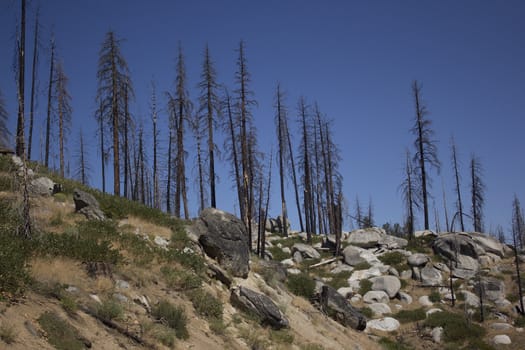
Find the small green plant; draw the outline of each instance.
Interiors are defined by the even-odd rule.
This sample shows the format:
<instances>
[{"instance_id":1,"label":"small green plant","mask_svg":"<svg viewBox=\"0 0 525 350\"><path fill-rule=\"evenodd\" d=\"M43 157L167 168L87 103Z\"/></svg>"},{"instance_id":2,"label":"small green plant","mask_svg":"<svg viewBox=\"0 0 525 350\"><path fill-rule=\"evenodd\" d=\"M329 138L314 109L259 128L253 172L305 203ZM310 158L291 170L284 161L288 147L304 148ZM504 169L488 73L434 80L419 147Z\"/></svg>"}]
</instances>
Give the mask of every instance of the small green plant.
<instances>
[{"instance_id":1,"label":"small green plant","mask_svg":"<svg viewBox=\"0 0 525 350\"><path fill-rule=\"evenodd\" d=\"M0 339L7 344L11 344L15 342L16 338L16 333L15 329L13 325L9 325L2 323L0 326Z\"/></svg>"},{"instance_id":2,"label":"small green plant","mask_svg":"<svg viewBox=\"0 0 525 350\"><path fill-rule=\"evenodd\" d=\"M193 289L200 288L202 284L202 278L198 275L191 271L177 270L169 266L162 266L161 269L161 273L168 287L173 289L184 290L189 290Z\"/></svg>"},{"instance_id":3,"label":"small green plant","mask_svg":"<svg viewBox=\"0 0 525 350\"><path fill-rule=\"evenodd\" d=\"M49 224L50 226L54 226L54 227L62 225L64 222L62 215L59 211L57 214L56 214L50 219Z\"/></svg>"},{"instance_id":4,"label":"small green plant","mask_svg":"<svg viewBox=\"0 0 525 350\"><path fill-rule=\"evenodd\" d=\"M517 327L525 327L525 316L520 316L514 321L514 325Z\"/></svg>"},{"instance_id":5,"label":"small green plant","mask_svg":"<svg viewBox=\"0 0 525 350\"><path fill-rule=\"evenodd\" d=\"M60 299L61 305L66 312L70 315L71 315L75 314L78 309L78 306L76 301L72 296L65 294L63 295L62 295Z\"/></svg>"},{"instance_id":6,"label":"small green plant","mask_svg":"<svg viewBox=\"0 0 525 350\"><path fill-rule=\"evenodd\" d=\"M403 323L414 322L418 321L423 320L426 318L426 314L424 309L422 308L417 308L419 309L407 310L402 310L397 313L394 317L400 322Z\"/></svg>"},{"instance_id":7,"label":"small green plant","mask_svg":"<svg viewBox=\"0 0 525 350\"><path fill-rule=\"evenodd\" d=\"M48 342L58 350L85 350L84 342L80 341L78 333L70 324L63 320L57 315L51 312L46 312L39 317L38 322L47 335Z\"/></svg>"},{"instance_id":8,"label":"small green plant","mask_svg":"<svg viewBox=\"0 0 525 350\"><path fill-rule=\"evenodd\" d=\"M328 284L337 290L338 289L342 287L348 287L348 279L352 273L353 272L347 271L343 271L333 275L332 274L332 279Z\"/></svg>"},{"instance_id":9,"label":"small green plant","mask_svg":"<svg viewBox=\"0 0 525 350\"><path fill-rule=\"evenodd\" d=\"M176 306L165 300L161 300L157 305L152 308L152 315L158 320L166 323L169 327L173 329L177 338L182 339L187 339L189 335L187 328L187 317L184 308Z\"/></svg>"},{"instance_id":10,"label":"small green plant","mask_svg":"<svg viewBox=\"0 0 525 350\"><path fill-rule=\"evenodd\" d=\"M322 345L313 343L310 343L306 344L302 344L300 347L301 350L324 350L324 348Z\"/></svg>"},{"instance_id":11,"label":"small green plant","mask_svg":"<svg viewBox=\"0 0 525 350\"><path fill-rule=\"evenodd\" d=\"M386 350L408 350L411 349L403 344L403 343L395 341L385 337L384 337L379 340L379 344Z\"/></svg>"},{"instance_id":12,"label":"small green plant","mask_svg":"<svg viewBox=\"0 0 525 350\"><path fill-rule=\"evenodd\" d=\"M378 257L378 259L386 265L390 265L394 267L403 264L407 261L406 256L399 252L388 252Z\"/></svg>"},{"instance_id":13,"label":"small green plant","mask_svg":"<svg viewBox=\"0 0 525 350\"><path fill-rule=\"evenodd\" d=\"M438 290L433 289L430 294L429 296L429 300L434 303L440 302L441 300L441 295Z\"/></svg>"},{"instance_id":14,"label":"small green plant","mask_svg":"<svg viewBox=\"0 0 525 350\"><path fill-rule=\"evenodd\" d=\"M283 252L282 248L280 248L276 246L271 246L273 247L269 247L268 250L272 255L273 260L280 261L284 260L291 257L291 255L287 253Z\"/></svg>"},{"instance_id":15,"label":"small green plant","mask_svg":"<svg viewBox=\"0 0 525 350\"><path fill-rule=\"evenodd\" d=\"M116 301L112 299L107 299L97 306L97 310L96 311L98 316L103 319L108 320L118 319L122 318L123 313L123 309L121 304Z\"/></svg>"},{"instance_id":16,"label":"small green plant","mask_svg":"<svg viewBox=\"0 0 525 350\"><path fill-rule=\"evenodd\" d=\"M0 191L13 191L14 187L13 184L13 180L11 177L6 175L0 174Z\"/></svg>"},{"instance_id":17,"label":"small green plant","mask_svg":"<svg viewBox=\"0 0 525 350\"><path fill-rule=\"evenodd\" d=\"M364 307L360 309L361 313L361 314L365 316L367 318L372 318L374 314L372 310L368 307Z\"/></svg>"},{"instance_id":18,"label":"small green plant","mask_svg":"<svg viewBox=\"0 0 525 350\"><path fill-rule=\"evenodd\" d=\"M292 344L294 340L294 336L290 331L283 329L281 330L270 330L270 339L273 343L284 344Z\"/></svg>"},{"instance_id":19,"label":"small green plant","mask_svg":"<svg viewBox=\"0 0 525 350\"><path fill-rule=\"evenodd\" d=\"M368 262L364 261L364 262L359 263L353 266L355 270L365 270L370 268L371 266Z\"/></svg>"},{"instance_id":20,"label":"small green plant","mask_svg":"<svg viewBox=\"0 0 525 350\"><path fill-rule=\"evenodd\" d=\"M159 341L164 345L170 348L174 347L176 340L175 342L176 335L174 330L161 324L159 324L154 326L152 330L150 332L155 339Z\"/></svg>"},{"instance_id":21,"label":"small green plant","mask_svg":"<svg viewBox=\"0 0 525 350\"><path fill-rule=\"evenodd\" d=\"M190 296L190 299L192 302L195 309L198 314L205 317L210 318L222 319L223 313L223 306L221 302L214 296L208 292L201 289L194 291Z\"/></svg>"},{"instance_id":22,"label":"small green plant","mask_svg":"<svg viewBox=\"0 0 525 350\"><path fill-rule=\"evenodd\" d=\"M61 203L66 202L67 198L67 195L63 193L57 193L53 195L54 201L57 202Z\"/></svg>"},{"instance_id":23,"label":"small green plant","mask_svg":"<svg viewBox=\"0 0 525 350\"><path fill-rule=\"evenodd\" d=\"M294 294L300 296L310 299L313 297L315 288L315 282L307 273L301 273L296 275L291 275L288 277L287 284L288 289Z\"/></svg>"},{"instance_id":24,"label":"small green plant","mask_svg":"<svg viewBox=\"0 0 525 350\"><path fill-rule=\"evenodd\" d=\"M209 318L208 321L209 327L212 332L217 335L224 335L226 331L227 326L222 319L223 318Z\"/></svg>"},{"instance_id":25,"label":"small green plant","mask_svg":"<svg viewBox=\"0 0 525 350\"><path fill-rule=\"evenodd\" d=\"M469 340L478 338L482 338L485 334L485 330L477 324L468 321L461 315L445 311L433 313L425 320L425 325L429 327L443 327L444 331L444 339L449 342L457 342L465 340Z\"/></svg>"},{"instance_id":26,"label":"small green plant","mask_svg":"<svg viewBox=\"0 0 525 350\"><path fill-rule=\"evenodd\" d=\"M373 283L369 280L364 279L360 281L359 294L363 295L362 296L372 289L372 285Z\"/></svg>"}]
</instances>

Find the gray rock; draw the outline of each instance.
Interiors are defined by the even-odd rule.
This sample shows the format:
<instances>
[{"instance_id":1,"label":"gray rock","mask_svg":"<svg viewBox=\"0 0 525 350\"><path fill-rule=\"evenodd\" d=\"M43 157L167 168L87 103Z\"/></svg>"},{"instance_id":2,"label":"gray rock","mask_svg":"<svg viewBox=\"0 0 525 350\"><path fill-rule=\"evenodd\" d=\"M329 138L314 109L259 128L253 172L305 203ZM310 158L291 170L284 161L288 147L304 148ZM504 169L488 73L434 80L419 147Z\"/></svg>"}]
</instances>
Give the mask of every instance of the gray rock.
<instances>
[{"instance_id":1,"label":"gray rock","mask_svg":"<svg viewBox=\"0 0 525 350\"><path fill-rule=\"evenodd\" d=\"M121 303L126 303L128 302L128 298L125 296L119 293L114 293L112 298L120 302Z\"/></svg>"},{"instance_id":2,"label":"gray rock","mask_svg":"<svg viewBox=\"0 0 525 350\"><path fill-rule=\"evenodd\" d=\"M117 289L129 289L130 287L129 283L126 281L117 279L115 282L115 285Z\"/></svg>"},{"instance_id":3,"label":"gray rock","mask_svg":"<svg viewBox=\"0 0 525 350\"><path fill-rule=\"evenodd\" d=\"M293 254L292 258L295 263L299 264L303 262L303 256L301 252L299 251L295 251Z\"/></svg>"},{"instance_id":4,"label":"gray rock","mask_svg":"<svg viewBox=\"0 0 525 350\"><path fill-rule=\"evenodd\" d=\"M284 247L280 250L284 251L282 252L288 254L292 255L291 254L291 249L288 247Z\"/></svg>"},{"instance_id":5,"label":"gray rock","mask_svg":"<svg viewBox=\"0 0 525 350\"><path fill-rule=\"evenodd\" d=\"M169 241L164 238L159 236L155 236L154 243L161 248L166 249L167 249L168 245L169 245Z\"/></svg>"},{"instance_id":6,"label":"gray rock","mask_svg":"<svg viewBox=\"0 0 525 350\"><path fill-rule=\"evenodd\" d=\"M443 327L436 327L432 329L431 334L433 341L433 342L438 344L442 342L441 341L443 333Z\"/></svg>"},{"instance_id":7,"label":"gray rock","mask_svg":"<svg viewBox=\"0 0 525 350\"><path fill-rule=\"evenodd\" d=\"M385 314L391 314L392 312L391 308L386 304L384 303L371 303L373 304L369 304L368 306L376 316L382 316Z\"/></svg>"},{"instance_id":8,"label":"gray rock","mask_svg":"<svg viewBox=\"0 0 525 350\"><path fill-rule=\"evenodd\" d=\"M479 233L470 233L470 235L475 242L484 249L487 253L491 253L496 255L502 258L505 257L505 245L501 243L497 240L489 236L484 235Z\"/></svg>"},{"instance_id":9,"label":"gray rock","mask_svg":"<svg viewBox=\"0 0 525 350\"><path fill-rule=\"evenodd\" d=\"M288 268L289 267L294 267L295 265L295 263L293 259L291 258L287 258L289 259L285 259L280 262L282 265Z\"/></svg>"},{"instance_id":10,"label":"gray rock","mask_svg":"<svg viewBox=\"0 0 525 350\"><path fill-rule=\"evenodd\" d=\"M405 271L401 271L400 276L400 278L404 279L408 279L412 278L412 274L413 275L411 270L403 270Z\"/></svg>"},{"instance_id":11,"label":"gray rock","mask_svg":"<svg viewBox=\"0 0 525 350\"><path fill-rule=\"evenodd\" d=\"M427 266L420 270L420 274L421 282L423 286L438 286L442 284L442 276L439 270L435 269L432 265L428 265Z\"/></svg>"},{"instance_id":12,"label":"gray rock","mask_svg":"<svg viewBox=\"0 0 525 350\"><path fill-rule=\"evenodd\" d=\"M399 277L399 272L393 267L389 267L387 271L389 275L397 277Z\"/></svg>"},{"instance_id":13,"label":"gray rock","mask_svg":"<svg viewBox=\"0 0 525 350\"><path fill-rule=\"evenodd\" d=\"M490 328L494 329L495 330L508 330L513 329L513 326L507 323L497 322L490 324Z\"/></svg>"},{"instance_id":14,"label":"gray rock","mask_svg":"<svg viewBox=\"0 0 525 350\"><path fill-rule=\"evenodd\" d=\"M46 177L40 177L31 181L29 187L29 193L34 196L49 196L53 195L55 186L55 183L50 179Z\"/></svg>"},{"instance_id":15,"label":"gray rock","mask_svg":"<svg viewBox=\"0 0 525 350\"><path fill-rule=\"evenodd\" d=\"M244 310L257 316L262 324L271 326L272 328L277 329L285 328L289 327L289 323L287 319L271 299L265 295L254 291L245 287L241 286L238 288L233 288L231 295L231 299L232 305L236 306Z\"/></svg>"},{"instance_id":16,"label":"gray rock","mask_svg":"<svg viewBox=\"0 0 525 350\"><path fill-rule=\"evenodd\" d=\"M398 237L391 235L384 235L378 242L381 247L388 249L397 249L404 248L408 245L408 241L404 238Z\"/></svg>"},{"instance_id":17,"label":"gray rock","mask_svg":"<svg viewBox=\"0 0 525 350\"><path fill-rule=\"evenodd\" d=\"M468 306L475 307L479 307L480 303L480 301L479 297L475 294L471 292L465 290L461 290L463 291L458 292L463 294L465 304Z\"/></svg>"},{"instance_id":18,"label":"gray rock","mask_svg":"<svg viewBox=\"0 0 525 350\"><path fill-rule=\"evenodd\" d=\"M74 286L68 286L65 290L66 292L74 294L78 292L78 288Z\"/></svg>"},{"instance_id":19,"label":"gray rock","mask_svg":"<svg viewBox=\"0 0 525 350\"><path fill-rule=\"evenodd\" d=\"M208 264L208 267L207 274L209 277L219 281L225 285L226 287L230 288L233 282L231 276L223 269L219 266L215 264L211 263L212 264Z\"/></svg>"},{"instance_id":20,"label":"gray rock","mask_svg":"<svg viewBox=\"0 0 525 350\"><path fill-rule=\"evenodd\" d=\"M150 304L147 297L143 295L133 295L132 298L133 302L143 307L147 312L151 312L151 309Z\"/></svg>"},{"instance_id":21,"label":"gray rock","mask_svg":"<svg viewBox=\"0 0 525 350\"><path fill-rule=\"evenodd\" d=\"M301 274L301 270L300 270L296 268L289 268L285 271L287 271L287 274L292 275L297 275Z\"/></svg>"},{"instance_id":22,"label":"gray rock","mask_svg":"<svg viewBox=\"0 0 525 350\"><path fill-rule=\"evenodd\" d=\"M353 294L353 289L350 287L342 287L338 289L337 292L343 296L343 297L348 298L352 296Z\"/></svg>"},{"instance_id":23,"label":"gray rock","mask_svg":"<svg viewBox=\"0 0 525 350\"><path fill-rule=\"evenodd\" d=\"M481 285L478 280L475 282L474 287L476 294L479 295L480 285L482 288L483 294L488 300L495 301L499 299L505 299L505 285L504 281L491 277L485 277L481 279Z\"/></svg>"},{"instance_id":24,"label":"gray rock","mask_svg":"<svg viewBox=\"0 0 525 350\"><path fill-rule=\"evenodd\" d=\"M105 220L105 216L101 209L97 200L92 195L88 193L78 189L74 189L73 198L75 205L75 211L82 214L89 220Z\"/></svg>"},{"instance_id":25,"label":"gray rock","mask_svg":"<svg viewBox=\"0 0 525 350\"><path fill-rule=\"evenodd\" d=\"M423 306L431 306L434 304L430 301L429 296L423 295L425 296L421 296L418 300L419 304Z\"/></svg>"},{"instance_id":26,"label":"gray rock","mask_svg":"<svg viewBox=\"0 0 525 350\"><path fill-rule=\"evenodd\" d=\"M314 248L311 246L306 244L300 243L295 243L292 247L292 253L294 253L298 251L302 254L303 258L310 259L320 259L321 257L320 253Z\"/></svg>"},{"instance_id":27,"label":"gray rock","mask_svg":"<svg viewBox=\"0 0 525 350\"><path fill-rule=\"evenodd\" d=\"M248 237L244 223L233 215L220 210L211 208L207 208L202 211L198 220L196 220L202 224L198 226L200 231L199 242L208 256L218 261L220 265L236 277L247 278L249 270L249 254Z\"/></svg>"},{"instance_id":28,"label":"gray rock","mask_svg":"<svg viewBox=\"0 0 525 350\"><path fill-rule=\"evenodd\" d=\"M425 266L428 261L429 261L429 257L427 255L420 253L415 253L408 257L407 261L410 266L419 267Z\"/></svg>"},{"instance_id":29,"label":"gray rock","mask_svg":"<svg viewBox=\"0 0 525 350\"><path fill-rule=\"evenodd\" d=\"M424 230L422 231L415 231L414 233L414 237L417 238L421 237L428 236L436 237L437 235L437 234L430 230Z\"/></svg>"},{"instance_id":30,"label":"gray rock","mask_svg":"<svg viewBox=\"0 0 525 350\"><path fill-rule=\"evenodd\" d=\"M393 276L381 276L379 277L374 277L369 280L373 283L371 289L374 291L383 291L388 294L389 298L393 298L398 292L401 287L400 281L397 277Z\"/></svg>"},{"instance_id":31,"label":"gray rock","mask_svg":"<svg viewBox=\"0 0 525 350\"><path fill-rule=\"evenodd\" d=\"M357 248L349 245L344 249L342 253L343 253L344 262L349 265L352 266L358 265L358 264L366 262L366 261L360 254L360 250Z\"/></svg>"},{"instance_id":32,"label":"gray rock","mask_svg":"<svg viewBox=\"0 0 525 350\"><path fill-rule=\"evenodd\" d=\"M347 299L340 295L336 290L329 286L323 285L319 300L323 311L334 318L338 322L344 326L348 326L357 330L365 330L367 323L366 318L356 309L349 303Z\"/></svg>"},{"instance_id":33,"label":"gray rock","mask_svg":"<svg viewBox=\"0 0 525 350\"><path fill-rule=\"evenodd\" d=\"M425 312L427 319L431 314L439 312L443 312L443 310L438 308L433 308L428 310L427 309L426 314Z\"/></svg>"},{"instance_id":34,"label":"gray rock","mask_svg":"<svg viewBox=\"0 0 525 350\"><path fill-rule=\"evenodd\" d=\"M377 330L385 332L391 332L396 331L400 326L400 322L395 319L391 317L386 317L378 319L370 320L367 323L367 330Z\"/></svg>"},{"instance_id":35,"label":"gray rock","mask_svg":"<svg viewBox=\"0 0 525 350\"><path fill-rule=\"evenodd\" d=\"M375 303L388 303L390 299L387 293L383 291L368 291L363 297L363 301L368 304Z\"/></svg>"},{"instance_id":36,"label":"gray rock","mask_svg":"<svg viewBox=\"0 0 525 350\"><path fill-rule=\"evenodd\" d=\"M383 275L378 267L371 267L371 268L364 270L357 270L353 271L352 275L350 276L349 281L368 279L372 277L377 277Z\"/></svg>"},{"instance_id":37,"label":"gray rock","mask_svg":"<svg viewBox=\"0 0 525 350\"><path fill-rule=\"evenodd\" d=\"M397 295L397 298L401 301L407 304L411 304L413 302L413 298L407 293L400 291L399 291Z\"/></svg>"},{"instance_id":38,"label":"gray rock","mask_svg":"<svg viewBox=\"0 0 525 350\"><path fill-rule=\"evenodd\" d=\"M485 253L485 251L482 246L477 243L469 234L461 233L448 233L439 235L434 241L432 246L435 253L440 255L448 260L457 261L456 257L459 255L465 255L476 259L481 255Z\"/></svg>"},{"instance_id":39,"label":"gray rock","mask_svg":"<svg viewBox=\"0 0 525 350\"><path fill-rule=\"evenodd\" d=\"M378 246L380 242L386 234L384 230L376 227L372 227L374 228L360 229L351 232L347 239L347 243L358 246L364 248L372 248Z\"/></svg>"},{"instance_id":40,"label":"gray rock","mask_svg":"<svg viewBox=\"0 0 525 350\"><path fill-rule=\"evenodd\" d=\"M354 268L348 265L341 263L338 264L338 265L331 270L330 271L331 274L338 274L342 272L351 272L355 269Z\"/></svg>"},{"instance_id":41,"label":"gray rock","mask_svg":"<svg viewBox=\"0 0 525 350\"><path fill-rule=\"evenodd\" d=\"M508 345L512 343L512 342L509 336L507 335L497 335L493 337L493 343L496 345Z\"/></svg>"}]
</instances>

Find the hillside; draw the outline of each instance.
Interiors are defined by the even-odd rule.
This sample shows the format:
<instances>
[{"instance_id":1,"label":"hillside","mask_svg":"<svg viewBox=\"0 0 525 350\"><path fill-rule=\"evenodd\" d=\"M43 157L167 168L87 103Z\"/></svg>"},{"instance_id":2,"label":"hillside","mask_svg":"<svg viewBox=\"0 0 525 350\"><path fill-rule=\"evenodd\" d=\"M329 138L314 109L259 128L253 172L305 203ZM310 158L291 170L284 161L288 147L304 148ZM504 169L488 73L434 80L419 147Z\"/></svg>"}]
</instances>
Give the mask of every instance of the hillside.
<instances>
[{"instance_id":1,"label":"hillside","mask_svg":"<svg viewBox=\"0 0 525 350\"><path fill-rule=\"evenodd\" d=\"M267 256L273 260L262 260L253 254L234 256L219 255L214 260L212 245L204 237L212 231L211 217L218 216L217 226L235 224L235 218L219 211L208 210L191 222L180 221L156 210L84 187L72 181L59 178L35 165L31 165L30 210L32 233L30 240L18 236L23 205L21 168L4 155L0 159L0 279L0 349L347 349L525 349L524 318L517 315L518 296L513 255L509 248L481 234L467 233L456 234L421 232L413 242L389 235L376 227L343 234L343 257L335 258L330 249L333 237L315 237L311 246L306 244L304 233L293 232L286 238L267 231ZM78 208L79 197L93 195L101 206L99 212ZM366 329L359 331L362 314L366 317ZM60 184L60 192L54 191L53 183ZM483 304L483 319L481 323L480 300ZM253 306L251 312L241 304ZM450 285L455 296L453 305Z\"/></svg>"}]
</instances>

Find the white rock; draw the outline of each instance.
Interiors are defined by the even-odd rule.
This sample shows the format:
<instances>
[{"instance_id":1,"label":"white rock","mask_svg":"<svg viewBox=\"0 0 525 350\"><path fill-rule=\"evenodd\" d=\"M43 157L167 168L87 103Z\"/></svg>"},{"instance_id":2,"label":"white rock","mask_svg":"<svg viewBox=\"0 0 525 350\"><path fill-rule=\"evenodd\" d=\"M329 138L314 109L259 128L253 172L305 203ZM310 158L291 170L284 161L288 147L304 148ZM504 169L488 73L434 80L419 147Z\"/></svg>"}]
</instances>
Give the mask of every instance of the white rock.
<instances>
[{"instance_id":1,"label":"white rock","mask_svg":"<svg viewBox=\"0 0 525 350\"><path fill-rule=\"evenodd\" d=\"M390 298L393 298L398 292L401 286L400 280L394 276L380 276L369 279L372 283L371 289L377 291L381 290L387 293Z\"/></svg>"},{"instance_id":2,"label":"white rock","mask_svg":"<svg viewBox=\"0 0 525 350\"><path fill-rule=\"evenodd\" d=\"M293 259L289 258L288 259L282 260L281 263L284 267L294 267L295 265L295 261L294 263Z\"/></svg>"},{"instance_id":3,"label":"white rock","mask_svg":"<svg viewBox=\"0 0 525 350\"><path fill-rule=\"evenodd\" d=\"M102 302L98 295L94 294L90 294L89 297L96 302L100 304L102 304Z\"/></svg>"},{"instance_id":4,"label":"white rock","mask_svg":"<svg viewBox=\"0 0 525 350\"><path fill-rule=\"evenodd\" d=\"M115 282L115 285L117 289L129 289L130 287L129 283L126 281L117 279Z\"/></svg>"},{"instance_id":5,"label":"white rock","mask_svg":"<svg viewBox=\"0 0 525 350\"><path fill-rule=\"evenodd\" d=\"M413 300L413 298L407 293L400 291L399 291L397 295L398 299L403 302L407 304L411 304Z\"/></svg>"},{"instance_id":6,"label":"white rock","mask_svg":"<svg viewBox=\"0 0 525 350\"><path fill-rule=\"evenodd\" d=\"M385 293L387 292L381 291L368 291L363 297L363 301L366 303L388 303L390 299L389 298L388 294Z\"/></svg>"},{"instance_id":7,"label":"white rock","mask_svg":"<svg viewBox=\"0 0 525 350\"><path fill-rule=\"evenodd\" d=\"M414 266L416 267L423 266L429 261L429 257L427 255L420 253L415 253L408 257L407 261L410 266Z\"/></svg>"},{"instance_id":8,"label":"white rock","mask_svg":"<svg viewBox=\"0 0 525 350\"><path fill-rule=\"evenodd\" d=\"M374 315L378 316L382 316L384 314L391 314L392 312L391 308L386 304L384 303L373 303L368 305L368 307L373 311Z\"/></svg>"},{"instance_id":9,"label":"white rock","mask_svg":"<svg viewBox=\"0 0 525 350\"><path fill-rule=\"evenodd\" d=\"M366 270L358 270L353 272L349 279L349 281L368 279L372 277L376 277L381 276L381 272L379 268L377 267L372 267Z\"/></svg>"},{"instance_id":10,"label":"white rock","mask_svg":"<svg viewBox=\"0 0 525 350\"><path fill-rule=\"evenodd\" d=\"M159 236L155 236L154 243L160 247L166 249L169 243L165 238Z\"/></svg>"},{"instance_id":11,"label":"white rock","mask_svg":"<svg viewBox=\"0 0 525 350\"><path fill-rule=\"evenodd\" d=\"M305 258L320 259L321 257L320 253L314 248L312 246L302 243L296 243L291 248L292 252L299 251L302 255Z\"/></svg>"},{"instance_id":12,"label":"white rock","mask_svg":"<svg viewBox=\"0 0 525 350\"><path fill-rule=\"evenodd\" d=\"M390 332L395 331L399 329L400 325L399 321L391 317L385 317L378 319L370 320L367 322L366 331L373 330L377 330L386 332Z\"/></svg>"},{"instance_id":13,"label":"white rock","mask_svg":"<svg viewBox=\"0 0 525 350\"><path fill-rule=\"evenodd\" d=\"M444 311L438 308L433 308L426 311L426 315L427 319L431 314L438 312L440 312Z\"/></svg>"},{"instance_id":14,"label":"white rock","mask_svg":"<svg viewBox=\"0 0 525 350\"><path fill-rule=\"evenodd\" d=\"M355 269L354 268L348 265L342 263L338 265L329 272L332 274L337 274L343 272L351 272Z\"/></svg>"},{"instance_id":15,"label":"white rock","mask_svg":"<svg viewBox=\"0 0 525 350\"><path fill-rule=\"evenodd\" d=\"M441 339L443 334L443 328L441 327L434 327L431 332L432 338L435 343L441 343Z\"/></svg>"},{"instance_id":16,"label":"white rock","mask_svg":"<svg viewBox=\"0 0 525 350\"><path fill-rule=\"evenodd\" d=\"M423 306L431 306L434 304L429 300L429 296L424 295L426 296L421 296L418 300L419 304L421 304Z\"/></svg>"},{"instance_id":17,"label":"white rock","mask_svg":"<svg viewBox=\"0 0 525 350\"><path fill-rule=\"evenodd\" d=\"M513 326L507 323L499 322L495 322L490 325L491 328L495 330L508 330L513 328Z\"/></svg>"},{"instance_id":18,"label":"white rock","mask_svg":"<svg viewBox=\"0 0 525 350\"><path fill-rule=\"evenodd\" d=\"M354 304L360 302L362 300L362 296L359 294L355 294L350 300L350 302Z\"/></svg>"},{"instance_id":19,"label":"white rock","mask_svg":"<svg viewBox=\"0 0 525 350\"><path fill-rule=\"evenodd\" d=\"M462 293L464 297L465 304L468 306L475 307L479 307L480 303L480 301L479 297L475 294L471 292L464 290L463 290L459 292Z\"/></svg>"},{"instance_id":20,"label":"white rock","mask_svg":"<svg viewBox=\"0 0 525 350\"><path fill-rule=\"evenodd\" d=\"M294 275L298 275L302 272L299 269L295 268L288 268L287 270L288 274Z\"/></svg>"},{"instance_id":21,"label":"white rock","mask_svg":"<svg viewBox=\"0 0 525 350\"><path fill-rule=\"evenodd\" d=\"M291 249L288 247L283 247L282 250L282 252L287 254L291 254Z\"/></svg>"},{"instance_id":22,"label":"white rock","mask_svg":"<svg viewBox=\"0 0 525 350\"><path fill-rule=\"evenodd\" d=\"M495 335L493 339L493 343L496 345L508 345L512 343L510 337L507 335Z\"/></svg>"}]
</instances>

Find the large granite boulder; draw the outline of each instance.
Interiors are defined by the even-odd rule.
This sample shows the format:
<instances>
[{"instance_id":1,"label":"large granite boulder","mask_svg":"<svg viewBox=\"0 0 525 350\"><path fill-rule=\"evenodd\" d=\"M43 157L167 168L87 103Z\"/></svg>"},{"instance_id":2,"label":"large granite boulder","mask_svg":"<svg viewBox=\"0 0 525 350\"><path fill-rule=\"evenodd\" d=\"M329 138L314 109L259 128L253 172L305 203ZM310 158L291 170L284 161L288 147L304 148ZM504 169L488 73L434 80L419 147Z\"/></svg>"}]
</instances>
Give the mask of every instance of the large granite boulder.
<instances>
[{"instance_id":1,"label":"large granite boulder","mask_svg":"<svg viewBox=\"0 0 525 350\"><path fill-rule=\"evenodd\" d=\"M380 228L372 227L374 228L361 229L355 230L350 233L347 239L347 243L358 246L364 248L372 248L378 246L380 241L383 239L386 234L384 230Z\"/></svg>"},{"instance_id":2,"label":"large granite boulder","mask_svg":"<svg viewBox=\"0 0 525 350\"><path fill-rule=\"evenodd\" d=\"M333 288L323 284L319 298L320 304L323 311L344 326L347 326L357 330L365 330L367 322L365 317L355 308L351 305L347 299L340 294Z\"/></svg>"},{"instance_id":3,"label":"large granite boulder","mask_svg":"<svg viewBox=\"0 0 525 350\"><path fill-rule=\"evenodd\" d=\"M242 286L233 289L231 295L231 301L233 305L243 310L256 316L262 324L270 326L275 329L279 329L289 327L289 322L273 301L267 296Z\"/></svg>"},{"instance_id":4,"label":"large granite boulder","mask_svg":"<svg viewBox=\"0 0 525 350\"><path fill-rule=\"evenodd\" d=\"M249 247L247 230L243 222L232 214L217 209L207 208L201 212L200 216L194 224L196 230L199 234L198 240L204 251L209 257L217 260L221 266L231 273L233 276L245 278L248 276L249 268Z\"/></svg>"},{"instance_id":5,"label":"large granite boulder","mask_svg":"<svg viewBox=\"0 0 525 350\"><path fill-rule=\"evenodd\" d=\"M342 252L344 260L345 263L351 266L353 266L366 262L365 258L361 257L360 252L361 252L359 248L349 245Z\"/></svg>"},{"instance_id":6,"label":"large granite boulder","mask_svg":"<svg viewBox=\"0 0 525 350\"><path fill-rule=\"evenodd\" d=\"M427 264L426 266L419 271L419 276L421 280L422 285L425 286L438 286L442 284L442 276L440 271L432 266L431 264Z\"/></svg>"},{"instance_id":7,"label":"large granite boulder","mask_svg":"<svg viewBox=\"0 0 525 350\"><path fill-rule=\"evenodd\" d=\"M408 265L416 267L424 266L430 260L428 256L422 253L415 253L411 255L407 258Z\"/></svg>"},{"instance_id":8,"label":"large granite boulder","mask_svg":"<svg viewBox=\"0 0 525 350\"><path fill-rule=\"evenodd\" d=\"M49 196L53 195L55 186L55 183L50 179L46 177L40 177L31 181L29 185L29 193L34 196Z\"/></svg>"},{"instance_id":9,"label":"large granite boulder","mask_svg":"<svg viewBox=\"0 0 525 350\"><path fill-rule=\"evenodd\" d=\"M505 293L505 285L504 281L498 279L493 277L483 277L480 284L479 280L475 282L474 288L476 295L480 295L480 285L482 288L482 295L489 300L494 301L505 298L506 294Z\"/></svg>"},{"instance_id":10,"label":"large granite boulder","mask_svg":"<svg viewBox=\"0 0 525 350\"><path fill-rule=\"evenodd\" d=\"M376 319L368 321L367 327L367 331L370 330L376 330L384 332L391 332L395 331L399 329L400 325L399 321L391 317L383 317L385 318Z\"/></svg>"},{"instance_id":11,"label":"large granite boulder","mask_svg":"<svg viewBox=\"0 0 525 350\"><path fill-rule=\"evenodd\" d=\"M73 198L75 205L75 211L84 215L89 220L104 220L105 216L100 207L98 201L90 194L79 189L74 189Z\"/></svg>"},{"instance_id":12,"label":"large granite boulder","mask_svg":"<svg viewBox=\"0 0 525 350\"><path fill-rule=\"evenodd\" d=\"M292 247L292 254L296 253L294 252L299 252L303 258L308 259L320 259L321 257L320 253L313 247L310 245L302 243L295 243Z\"/></svg>"},{"instance_id":13,"label":"large granite boulder","mask_svg":"<svg viewBox=\"0 0 525 350\"><path fill-rule=\"evenodd\" d=\"M374 277L369 280L372 282L371 290L376 291L383 291L388 294L389 298L395 297L401 287L400 281L397 277L393 276L381 276L377 277Z\"/></svg>"}]
</instances>

